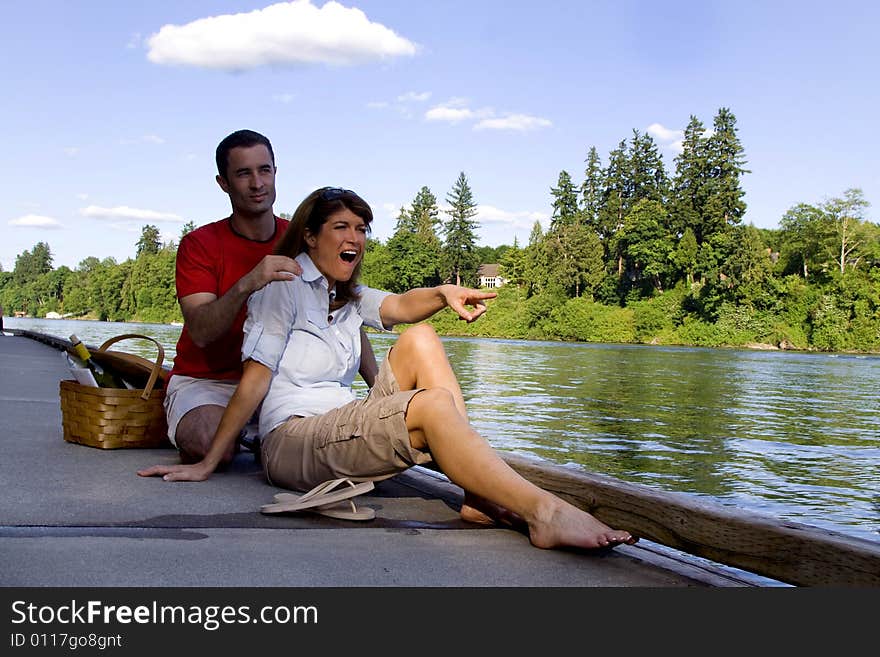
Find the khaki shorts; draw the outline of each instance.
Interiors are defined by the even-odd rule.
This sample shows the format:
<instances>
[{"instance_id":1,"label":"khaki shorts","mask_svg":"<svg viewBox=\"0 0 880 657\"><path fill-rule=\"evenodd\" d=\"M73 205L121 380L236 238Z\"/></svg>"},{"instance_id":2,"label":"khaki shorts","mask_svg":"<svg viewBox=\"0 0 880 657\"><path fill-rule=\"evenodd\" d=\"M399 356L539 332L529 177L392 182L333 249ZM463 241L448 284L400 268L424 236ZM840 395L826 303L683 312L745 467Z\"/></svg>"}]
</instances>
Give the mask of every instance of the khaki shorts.
<instances>
[{"instance_id":1,"label":"khaki shorts","mask_svg":"<svg viewBox=\"0 0 880 657\"><path fill-rule=\"evenodd\" d=\"M271 484L285 488L306 491L327 480L346 477L354 481L379 480L391 477L413 466L431 462L430 454L411 447L405 416L410 401L420 390L400 391L386 357L381 365L374 385L367 396L318 416L290 418L262 439L262 461L266 477Z\"/></svg>"},{"instance_id":2,"label":"khaki shorts","mask_svg":"<svg viewBox=\"0 0 880 657\"><path fill-rule=\"evenodd\" d=\"M187 412L200 406L211 405L226 407L237 387L238 380L224 380L202 379L178 375L173 375L167 385L164 406L166 414L168 429L168 437L173 446L177 447L175 439L177 425Z\"/></svg>"}]
</instances>

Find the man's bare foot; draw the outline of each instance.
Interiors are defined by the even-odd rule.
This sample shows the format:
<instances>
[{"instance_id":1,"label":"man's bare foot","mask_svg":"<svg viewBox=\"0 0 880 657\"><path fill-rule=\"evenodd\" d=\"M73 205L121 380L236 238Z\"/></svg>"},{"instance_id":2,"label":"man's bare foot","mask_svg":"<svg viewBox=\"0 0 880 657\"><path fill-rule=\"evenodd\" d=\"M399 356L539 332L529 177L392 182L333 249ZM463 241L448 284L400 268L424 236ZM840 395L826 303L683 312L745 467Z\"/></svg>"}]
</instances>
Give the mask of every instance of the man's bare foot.
<instances>
[{"instance_id":1,"label":"man's bare foot","mask_svg":"<svg viewBox=\"0 0 880 657\"><path fill-rule=\"evenodd\" d=\"M529 533L531 544L541 548L574 547L592 549L624 544L633 544L639 540L626 531L612 529L588 513L557 498L546 510L538 514L538 518L529 524Z\"/></svg>"}]
</instances>

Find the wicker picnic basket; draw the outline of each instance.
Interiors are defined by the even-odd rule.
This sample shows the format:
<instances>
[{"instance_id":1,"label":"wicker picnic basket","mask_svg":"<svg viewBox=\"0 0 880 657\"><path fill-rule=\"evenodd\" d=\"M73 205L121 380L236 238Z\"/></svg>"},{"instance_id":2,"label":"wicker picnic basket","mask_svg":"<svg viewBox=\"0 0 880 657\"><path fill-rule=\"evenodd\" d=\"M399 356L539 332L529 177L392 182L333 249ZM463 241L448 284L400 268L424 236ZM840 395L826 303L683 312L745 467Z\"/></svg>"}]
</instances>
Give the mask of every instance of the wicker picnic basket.
<instances>
[{"instance_id":1,"label":"wicker picnic basket","mask_svg":"<svg viewBox=\"0 0 880 657\"><path fill-rule=\"evenodd\" d=\"M132 389L99 388L82 385L72 380L62 380L60 384L63 436L66 441L104 449L131 448L151 448L169 446L165 414L163 406L167 373L162 367L165 351L159 342L147 336L136 334L125 334L108 339L92 356L101 365L111 366L132 384L144 387ZM154 363L135 355L106 349L113 344L130 337L151 340L159 349Z\"/></svg>"}]
</instances>

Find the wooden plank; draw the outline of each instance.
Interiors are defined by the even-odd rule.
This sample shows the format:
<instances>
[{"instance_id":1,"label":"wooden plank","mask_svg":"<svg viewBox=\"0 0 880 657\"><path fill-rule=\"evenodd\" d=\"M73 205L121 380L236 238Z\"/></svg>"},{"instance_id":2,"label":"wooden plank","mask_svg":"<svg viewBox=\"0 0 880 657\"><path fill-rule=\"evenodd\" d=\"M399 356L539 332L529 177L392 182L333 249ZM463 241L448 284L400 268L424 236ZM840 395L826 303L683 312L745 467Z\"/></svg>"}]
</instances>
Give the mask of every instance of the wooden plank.
<instances>
[{"instance_id":1,"label":"wooden plank","mask_svg":"<svg viewBox=\"0 0 880 657\"><path fill-rule=\"evenodd\" d=\"M591 513L609 525L626 529L634 534L659 544L716 562L791 584L803 586L880 586L880 543L755 513L746 513L689 495L659 491L644 485L626 483L613 478L574 470L503 452L502 457L524 477ZM14 329L12 333L35 339L60 349L67 349L71 344L66 340L30 331Z\"/></svg>"},{"instance_id":2,"label":"wooden plank","mask_svg":"<svg viewBox=\"0 0 880 657\"><path fill-rule=\"evenodd\" d=\"M785 521L752 512L746 513L684 494L659 491L643 485L627 483L609 477L577 471L503 452L503 459L524 477L594 515L607 524L669 547L791 584L803 586L880 586L880 543L799 523Z\"/></svg>"}]
</instances>

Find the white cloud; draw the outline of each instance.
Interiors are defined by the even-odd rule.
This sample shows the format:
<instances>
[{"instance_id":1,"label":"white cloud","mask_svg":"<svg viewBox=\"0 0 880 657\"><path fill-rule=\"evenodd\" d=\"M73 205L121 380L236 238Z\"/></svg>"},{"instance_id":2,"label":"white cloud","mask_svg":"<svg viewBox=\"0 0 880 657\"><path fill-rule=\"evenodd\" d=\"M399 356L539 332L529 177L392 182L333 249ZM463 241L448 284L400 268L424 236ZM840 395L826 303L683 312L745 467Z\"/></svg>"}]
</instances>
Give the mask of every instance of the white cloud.
<instances>
[{"instance_id":1,"label":"white cloud","mask_svg":"<svg viewBox=\"0 0 880 657\"><path fill-rule=\"evenodd\" d=\"M683 150L684 131L667 128L661 124L654 123L647 127L647 133L656 139L655 140L677 154L681 153ZM705 129L702 134L702 138L706 139L710 137L714 134L714 130L710 129Z\"/></svg>"},{"instance_id":2,"label":"white cloud","mask_svg":"<svg viewBox=\"0 0 880 657\"><path fill-rule=\"evenodd\" d=\"M403 94L397 97L397 100L401 102L424 102L428 100L431 96L431 92L414 92L410 91Z\"/></svg>"},{"instance_id":3,"label":"white cloud","mask_svg":"<svg viewBox=\"0 0 880 657\"><path fill-rule=\"evenodd\" d=\"M682 140L684 136L684 132L681 130L670 129L658 123L654 123L647 127L648 134L649 134L657 140L665 143L669 143Z\"/></svg>"},{"instance_id":4,"label":"white cloud","mask_svg":"<svg viewBox=\"0 0 880 657\"><path fill-rule=\"evenodd\" d=\"M429 109L425 114L426 120L436 120L450 122L454 123L469 119L473 119L476 115L473 111L467 108L461 108L439 106Z\"/></svg>"},{"instance_id":5,"label":"white cloud","mask_svg":"<svg viewBox=\"0 0 880 657\"><path fill-rule=\"evenodd\" d=\"M296 0L275 4L252 12L207 17L182 25L166 25L148 38L148 59L155 64L182 65L232 71L240 71L268 65L292 65L309 64L352 65L366 61L416 55L417 45L379 23L371 22L361 9L345 7L332 0L320 8L311 4L310 0Z\"/></svg>"},{"instance_id":6,"label":"white cloud","mask_svg":"<svg viewBox=\"0 0 880 657\"><path fill-rule=\"evenodd\" d=\"M684 131L668 128L658 123L654 123L647 127L647 133L655 139L661 146L665 146L673 152L677 154L681 153L683 149L683 145Z\"/></svg>"},{"instance_id":7,"label":"white cloud","mask_svg":"<svg viewBox=\"0 0 880 657\"><path fill-rule=\"evenodd\" d=\"M523 114L507 113L499 116L492 108L488 107L475 110L470 109L467 99L461 98L453 98L446 102L431 108L425 113L424 118L429 121L445 121L451 123L457 123L465 121L475 121L474 130L484 129L526 131L548 127L553 124L547 119Z\"/></svg>"},{"instance_id":8,"label":"white cloud","mask_svg":"<svg viewBox=\"0 0 880 657\"><path fill-rule=\"evenodd\" d=\"M426 120L433 121L444 121L452 123L456 123L467 120L479 120L485 118L490 118L495 114L491 108L484 108L477 110L473 110L468 107L469 102L466 98L455 97L439 105L433 107L426 112L424 116Z\"/></svg>"},{"instance_id":9,"label":"white cloud","mask_svg":"<svg viewBox=\"0 0 880 657\"><path fill-rule=\"evenodd\" d=\"M533 226L535 221L545 222L550 218L547 214L539 212L529 211L521 211L513 212L500 209L490 205L478 205L476 219L482 224L487 224L491 223L508 225L516 229L529 229Z\"/></svg>"},{"instance_id":10,"label":"white cloud","mask_svg":"<svg viewBox=\"0 0 880 657\"><path fill-rule=\"evenodd\" d=\"M552 126L551 121L543 118L520 114L509 114L503 117L483 119L473 127L478 130L484 129L503 130L528 131Z\"/></svg>"},{"instance_id":11,"label":"white cloud","mask_svg":"<svg viewBox=\"0 0 880 657\"><path fill-rule=\"evenodd\" d=\"M80 214L87 217L103 220L124 221L172 222L177 223L183 223L184 219L178 215L170 213L166 213L149 210L133 208L126 206L119 206L108 208L93 205L80 209Z\"/></svg>"},{"instance_id":12,"label":"white cloud","mask_svg":"<svg viewBox=\"0 0 880 657\"><path fill-rule=\"evenodd\" d=\"M43 229L52 230L62 228L62 224L52 217L32 214L28 214L8 221L8 225Z\"/></svg>"}]
</instances>

